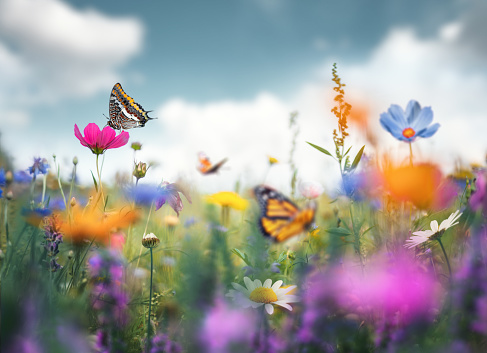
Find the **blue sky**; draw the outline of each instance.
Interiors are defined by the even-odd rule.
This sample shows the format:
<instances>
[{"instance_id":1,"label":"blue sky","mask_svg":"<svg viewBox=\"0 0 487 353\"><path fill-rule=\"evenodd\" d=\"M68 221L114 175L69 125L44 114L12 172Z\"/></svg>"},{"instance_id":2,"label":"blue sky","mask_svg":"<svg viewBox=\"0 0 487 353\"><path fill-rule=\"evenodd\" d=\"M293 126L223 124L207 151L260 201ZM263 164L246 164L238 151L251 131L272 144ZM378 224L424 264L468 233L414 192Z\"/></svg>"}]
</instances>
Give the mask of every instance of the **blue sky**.
<instances>
[{"instance_id":1,"label":"blue sky","mask_svg":"<svg viewBox=\"0 0 487 353\"><path fill-rule=\"evenodd\" d=\"M416 143L418 158L436 158L449 172L457 160L465 163L482 161L487 145L483 136L487 123L483 105L487 88L487 26L484 22L487 7L483 1L454 0L444 1L297 1L277 0L201 1L165 1L143 2L118 1L0 0L0 120L1 144L14 156L16 168L24 169L38 155L48 158L55 152L67 175L70 161L75 154L80 160L80 180L88 182L95 157L78 143L72 132L75 122L82 128L90 122L105 125L111 87L117 82L158 120L149 122L145 128L130 131L132 141L143 142L143 148L138 159L157 161L160 165L151 172L154 179L174 180L182 176L205 190L230 189L237 179L249 184L265 181L280 187L288 183L288 167L284 164L267 174L265 157L270 154L285 162L289 153L291 134L287 127L289 112L297 110L301 127L297 156L301 179L316 179L325 184L337 178L336 167L304 143L310 141L332 149L331 132L336 123L331 114L331 64L336 61L351 98L369 107L379 141L377 153L381 150L392 151L400 160L408 149L380 130L377 117L393 103L405 106L411 98L431 107L442 127L434 138ZM196 152L204 150L213 160L229 157L227 168L218 176L203 178L195 172ZM107 181L112 180L116 171L129 172L133 160L129 147L107 153L104 172ZM349 141L357 148L366 143L358 130Z\"/></svg>"}]
</instances>

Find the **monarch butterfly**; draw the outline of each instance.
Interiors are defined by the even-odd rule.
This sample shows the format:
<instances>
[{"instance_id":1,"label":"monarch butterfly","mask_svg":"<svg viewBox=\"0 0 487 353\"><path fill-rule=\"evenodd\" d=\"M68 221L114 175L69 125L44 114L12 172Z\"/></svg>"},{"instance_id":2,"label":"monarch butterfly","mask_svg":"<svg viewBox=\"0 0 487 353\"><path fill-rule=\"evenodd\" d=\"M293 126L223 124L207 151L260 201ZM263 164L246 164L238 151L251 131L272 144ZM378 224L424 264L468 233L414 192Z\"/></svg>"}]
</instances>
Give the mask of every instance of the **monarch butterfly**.
<instances>
[{"instance_id":1,"label":"monarch butterfly","mask_svg":"<svg viewBox=\"0 0 487 353\"><path fill-rule=\"evenodd\" d=\"M197 168L201 173L205 175L214 173L218 172L218 171L223 164L227 161L227 158L224 159L217 163L213 165L212 165L208 157L204 152L200 152L198 155L199 163L200 163Z\"/></svg>"},{"instance_id":2,"label":"monarch butterfly","mask_svg":"<svg viewBox=\"0 0 487 353\"><path fill-rule=\"evenodd\" d=\"M107 125L117 130L134 128L139 127L143 127L147 121L154 119L148 116L149 111L145 111L140 104L136 103L122 88L121 83L116 83L111 92L109 103L109 116Z\"/></svg>"},{"instance_id":3,"label":"monarch butterfly","mask_svg":"<svg viewBox=\"0 0 487 353\"><path fill-rule=\"evenodd\" d=\"M274 241L281 242L308 229L313 223L317 205L313 203L308 207L301 210L289 199L277 191L264 185L261 185L254 188L254 193L258 201L261 210L261 214L258 222L259 228L263 235L268 237L272 237Z\"/></svg>"}]
</instances>

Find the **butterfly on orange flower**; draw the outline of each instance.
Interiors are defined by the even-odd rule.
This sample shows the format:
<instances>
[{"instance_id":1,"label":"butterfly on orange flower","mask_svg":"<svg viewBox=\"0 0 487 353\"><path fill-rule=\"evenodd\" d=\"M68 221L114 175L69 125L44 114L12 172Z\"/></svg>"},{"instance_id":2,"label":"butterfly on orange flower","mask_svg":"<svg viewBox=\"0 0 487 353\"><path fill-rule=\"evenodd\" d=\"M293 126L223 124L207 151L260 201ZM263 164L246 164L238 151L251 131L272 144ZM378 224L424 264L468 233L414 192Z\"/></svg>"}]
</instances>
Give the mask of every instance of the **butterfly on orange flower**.
<instances>
[{"instance_id":1,"label":"butterfly on orange flower","mask_svg":"<svg viewBox=\"0 0 487 353\"><path fill-rule=\"evenodd\" d=\"M109 116L107 125L117 130L125 130L138 127L143 127L150 120L155 119L148 116L149 111L145 111L140 104L136 103L132 97L125 93L120 83L116 83L111 92L109 103Z\"/></svg>"},{"instance_id":2,"label":"butterfly on orange flower","mask_svg":"<svg viewBox=\"0 0 487 353\"><path fill-rule=\"evenodd\" d=\"M227 158L226 158L215 164L212 164L209 159L207 155L203 152L199 152L198 154L199 164L197 168L202 174L206 175L218 172L218 171L221 167L227 160Z\"/></svg>"},{"instance_id":3,"label":"butterfly on orange flower","mask_svg":"<svg viewBox=\"0 0 487 353\"><path fill-rule=\"evenodd\" d=\"M278 243L286 240L293 236L301 233L308 229L314 221L316 209L316 204L312 203L306 208L300 209L289 199L277 191L264 185L261 185L254 188L254 193L258 201L261 211L260 217L258 223L259 228L263 235L271 238Z\"/></svg>"}]
</instances>

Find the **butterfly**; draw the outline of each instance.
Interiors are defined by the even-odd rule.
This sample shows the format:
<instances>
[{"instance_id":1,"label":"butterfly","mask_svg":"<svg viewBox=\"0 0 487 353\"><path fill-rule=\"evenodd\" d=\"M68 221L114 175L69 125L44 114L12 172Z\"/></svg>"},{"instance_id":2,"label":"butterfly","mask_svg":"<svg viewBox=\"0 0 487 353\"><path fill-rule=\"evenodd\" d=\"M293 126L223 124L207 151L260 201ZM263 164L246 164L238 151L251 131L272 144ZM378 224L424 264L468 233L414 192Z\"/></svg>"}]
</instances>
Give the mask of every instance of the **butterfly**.
<instances>
[{"instance_id":1,"label":"butterfly","mask_svg":"<svg viewBox=\"0 0 487 353\"><path fill-rule=\"evenodd\" d=\"M121 83L116 83L111 92L109 103L109 116L107 125L117 130L125 129L123 130L139 127L143 127L147 121L154 119L148 116L149 111L145 111L140 104L136 103L122 88Z\"/></svg>"},{"instance_id":2,"label":"butterfly","mask_svg":"<svg viewBox=\"0 0 487 353\"><path fill-rule=\"evenodd\" d=\"M199 163L200 163L197 168L201 173L205 175L209 174L216 173L227 160L227 158L224 159L217 163L213 165L210 161L208 157L204 152L200 152L198 155Z\"/></svg>"},{"instance_id":3,"label":"butterfly","mask_svg":"<svg viewBox=\"0 0 487 353\"><path fill-rule=\"evenodd\" d=\"M301 210L289 199L277 191L264 185L261 185L254 188L254 193L258 201L261 211L261 213L258 224L260 230L264 236L270 237L277 242L281 242L308 229L314 221L316 206L314 202L308 207Z\"/></svg>"}]
</instances>

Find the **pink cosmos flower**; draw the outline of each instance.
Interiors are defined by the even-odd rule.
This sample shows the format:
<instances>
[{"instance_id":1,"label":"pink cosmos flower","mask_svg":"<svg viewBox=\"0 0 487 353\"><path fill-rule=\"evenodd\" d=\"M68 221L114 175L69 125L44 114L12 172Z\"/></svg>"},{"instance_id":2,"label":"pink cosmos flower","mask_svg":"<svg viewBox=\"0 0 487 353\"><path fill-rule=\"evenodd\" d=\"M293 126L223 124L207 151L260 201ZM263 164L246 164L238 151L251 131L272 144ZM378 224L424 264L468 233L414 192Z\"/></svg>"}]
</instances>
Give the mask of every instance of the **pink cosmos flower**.
<instances>
[{"instance_id":1,"label":"pink cosmos flower","mask_svg":"<svg viewBox=\"0 0 487 353\"><path fill-rule=\"evenodd\" d=\"M129 139L129 133L124 131L117 136L115 130L110 127L106 126L100 132L100 128L94 123L89 123L84 130L84 138L81 134L79 128L75 123L74 130L75 136L79 139L81 144L91 149L92 152L97 155L102 154L108 149L118 148L123 146L127 144Z\"/></svg>"}]
</instances>

